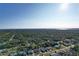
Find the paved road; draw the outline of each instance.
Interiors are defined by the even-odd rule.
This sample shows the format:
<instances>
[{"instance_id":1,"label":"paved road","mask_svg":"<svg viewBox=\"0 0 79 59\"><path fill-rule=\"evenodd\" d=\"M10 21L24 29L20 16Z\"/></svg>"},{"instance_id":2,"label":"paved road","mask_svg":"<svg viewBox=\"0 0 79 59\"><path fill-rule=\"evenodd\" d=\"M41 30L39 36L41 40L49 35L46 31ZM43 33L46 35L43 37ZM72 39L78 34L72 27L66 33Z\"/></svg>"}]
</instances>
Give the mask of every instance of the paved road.
<instances>
[{"instance_id":1,"label":"paved road","mask_svg":"<svg viewBox=\"0 0 79 59\"><path fill-rule=\"evenodd\" d=\"M15 36L15 34L13 34L11 38L8 40L11 41Z\"/></svg>"},{"instance_id":2,"label":"paved road","mask_svg":"<svg viewBox=\"0 0 79 59\"><path fill-rule=\"evenodd\" d=\"M14 38L15 34L13 34L10 39L6 42L0 44L0 46L3 45L5 45L6 44Z\"/></svg>"},{"instance_id":3,"label":"paved road","mask_svg":"<svg viewBox=\"0 0 79 59\"><path fill-rule=\"evenodd\" d=\"M9 40L10 41L5 42L1 44L0 43L0 47L2 45L8 44L7 43L12 40L15 36L15 34L13 34ZM4 49L0 49L0 53L6 50L6 48Z\"/></svg>"}]
</instances>

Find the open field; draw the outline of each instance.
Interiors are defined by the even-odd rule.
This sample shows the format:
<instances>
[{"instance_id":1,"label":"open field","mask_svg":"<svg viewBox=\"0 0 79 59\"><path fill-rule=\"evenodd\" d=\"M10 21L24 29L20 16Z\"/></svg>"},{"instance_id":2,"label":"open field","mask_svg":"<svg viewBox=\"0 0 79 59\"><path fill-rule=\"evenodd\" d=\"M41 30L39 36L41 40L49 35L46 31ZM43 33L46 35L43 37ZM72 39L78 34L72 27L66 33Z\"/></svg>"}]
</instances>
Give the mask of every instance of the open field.
<instances>
[{"instance_id":1,"label":"open field","mask_svg":"<svg viewBox=\"0 0 79 59\"><path fill-rule=\"evenodd\" d=\"M74 29L64 30L48 29L10 29L6 30L0 30L0 56L79 56L79 29Z\"/></svg>"}]
</instances>

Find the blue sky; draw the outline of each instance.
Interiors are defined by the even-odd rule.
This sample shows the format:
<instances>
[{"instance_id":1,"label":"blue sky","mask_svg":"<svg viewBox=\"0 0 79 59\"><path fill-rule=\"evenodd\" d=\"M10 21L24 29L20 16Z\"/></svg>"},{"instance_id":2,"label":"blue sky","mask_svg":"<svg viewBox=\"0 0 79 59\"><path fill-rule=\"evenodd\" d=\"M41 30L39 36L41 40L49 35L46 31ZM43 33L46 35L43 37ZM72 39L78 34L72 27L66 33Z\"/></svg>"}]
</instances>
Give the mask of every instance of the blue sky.
<instances>
[{"instance_id":1,"label":"blue sky","mask_svg":"<svg viewBox=\"0 0 79 59\"><path fill-rule=\"evenodd\" d=\"M27 4L19 4L15 3L17 4L13 4L9 3L11 4L5 3L7 4L1 4L0 2L0 29L8 29L12 28L10 29L15 28L79 28L79 4L62 3L61 4L55 3L49 4L51 3L47 4L49 3L45 4L45 3L43 4L39 3L41 4L27 3L29 4L25 3Z\"/></svg>"}]
</instances>

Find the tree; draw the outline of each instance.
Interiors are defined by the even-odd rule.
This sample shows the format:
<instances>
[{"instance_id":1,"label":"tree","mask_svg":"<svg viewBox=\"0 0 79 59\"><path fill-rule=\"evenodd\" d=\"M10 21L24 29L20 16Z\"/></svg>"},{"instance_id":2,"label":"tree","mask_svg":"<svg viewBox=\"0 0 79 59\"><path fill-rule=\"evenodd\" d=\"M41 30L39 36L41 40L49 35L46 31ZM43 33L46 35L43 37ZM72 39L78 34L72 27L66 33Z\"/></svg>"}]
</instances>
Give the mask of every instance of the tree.
<instances>
[{"instance_id":1,"label":"tree","mask_svg":"<svg viewBox=\"0 0 79 59\"><path fill-rule=\"evenodd\" d=\"M76 45L74 48L74 49L76 52L77 56L79 56L79 45Z\"/></svg>"}]
</instances>

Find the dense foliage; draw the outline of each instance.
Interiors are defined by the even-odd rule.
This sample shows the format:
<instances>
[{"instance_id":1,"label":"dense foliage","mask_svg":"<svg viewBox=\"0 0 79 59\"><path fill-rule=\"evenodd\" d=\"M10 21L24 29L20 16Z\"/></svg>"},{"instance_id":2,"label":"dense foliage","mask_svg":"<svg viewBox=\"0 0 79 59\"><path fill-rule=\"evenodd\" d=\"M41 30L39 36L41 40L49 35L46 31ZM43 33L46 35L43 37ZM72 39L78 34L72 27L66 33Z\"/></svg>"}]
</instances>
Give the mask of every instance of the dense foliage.
<instances>
[{"instance_id":1,"label":"dense foliage","mask_svg":"<svg viewBox=\"0 0 79 59\"><path fill-rule=\"evenodd\" d=\"M75 56L79 55L79 30L61 30L45 29L26 29L28 30L23 29L25 30L21 29L22 30L16 29L18 30L8 30L0 31L0 55L4 55L17 56L27 56L25 55L30 56L31 54L31 56L35 55L35 56L39 55L42 56L40 55L51 56L58 56L62 55L62 56L66 55L64 56L69 55L75 55Z\"/></svg>"}]
</instances>

